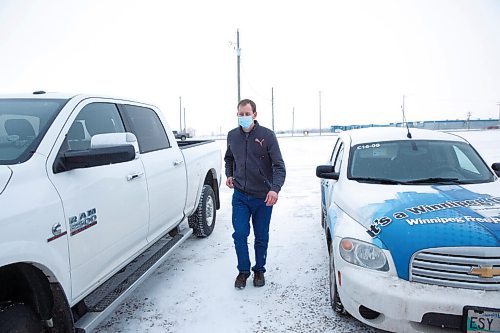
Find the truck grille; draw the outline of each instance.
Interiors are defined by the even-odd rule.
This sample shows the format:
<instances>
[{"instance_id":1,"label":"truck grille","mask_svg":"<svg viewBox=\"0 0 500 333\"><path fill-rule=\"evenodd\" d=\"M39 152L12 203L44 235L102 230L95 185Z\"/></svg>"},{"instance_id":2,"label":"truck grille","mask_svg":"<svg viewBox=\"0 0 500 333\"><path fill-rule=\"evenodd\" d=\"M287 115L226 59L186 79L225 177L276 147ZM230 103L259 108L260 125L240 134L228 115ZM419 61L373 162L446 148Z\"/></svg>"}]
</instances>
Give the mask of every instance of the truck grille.
<instances>
[{"instance_id":1,"label":"truck grille","mask_svg":"<svg viewBox=\"0 0 500 333\"><path fill-rule=\"evenodd\" d=\"M413 257L410 268L410 281L443 286L471 289L500 291L500 247L475 247L473 248L441 248L427 249L416 253ZM470 274L473 269L476 274Z\"/></svg>"}]
</instances>

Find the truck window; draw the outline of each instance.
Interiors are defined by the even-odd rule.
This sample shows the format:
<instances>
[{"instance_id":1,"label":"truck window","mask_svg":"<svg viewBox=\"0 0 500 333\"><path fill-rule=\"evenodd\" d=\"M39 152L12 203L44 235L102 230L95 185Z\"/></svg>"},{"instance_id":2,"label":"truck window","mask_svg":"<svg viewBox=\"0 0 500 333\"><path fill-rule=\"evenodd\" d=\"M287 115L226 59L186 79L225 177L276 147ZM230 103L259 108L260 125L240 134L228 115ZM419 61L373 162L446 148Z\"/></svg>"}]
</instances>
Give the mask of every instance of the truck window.
<instances>
[{"instance_id":1,"label":"truck window","mask_svg":"<svg viewBox=\"0 0 500 333\"><path fill-rule=\"evenodd\" d=\"M126 116L130 122L131 132L136 135L138 142L140 153L145 153L163 149L170 148L171 146L164 128L158 116L154 110L144 107L129 105L123 105Z\"/></svg>"},{"instance_id":2,"label":"truck window","mask_svg":"<svg viewBox=\"0 0 500 333\"><path fill-rule=\"evenodd\" d=\"M0 164L15 164L24 162L30 158L55 118L67 101L62 99L0 99Z\"/></svg>"},{"instance_id":3,"label":"truck window","mask_svg":"<svg viewBox=\"0 0 500 333\"><path fill-rule=\"evenodd\" d=\"M96 134L115 133L121 133L126 132L118 110L115 104L109 103L92 103L87 105L81 110L68 131L67 135L60 152L64 152L70 150L85 150L90 148L91 137Z\"/></svg>"}]
</instances>

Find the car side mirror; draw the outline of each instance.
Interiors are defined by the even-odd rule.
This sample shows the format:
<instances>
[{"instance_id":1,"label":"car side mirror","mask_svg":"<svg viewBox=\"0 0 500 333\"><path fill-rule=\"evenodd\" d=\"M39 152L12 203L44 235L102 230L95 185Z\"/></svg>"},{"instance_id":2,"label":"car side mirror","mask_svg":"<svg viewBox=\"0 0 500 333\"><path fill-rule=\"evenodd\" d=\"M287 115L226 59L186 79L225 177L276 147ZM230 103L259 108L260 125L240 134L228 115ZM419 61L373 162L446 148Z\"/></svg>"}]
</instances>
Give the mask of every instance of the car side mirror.
<instances>
[{"instance_id":1,"label":"car side mirror","mask_svg":"<svg viewBox=\"0 0 500 333\"><path fill-rule=\"evenodd\" d=\"M497 176L500 176L500 163L493 163L492 166L492 168Z\"/></svg>"},{"instance_id":2,"label":"car side mirror","mask_svg":"<svg viewBox=\"0 0 500 333\"><path fill-rule=\"evenodd\" d=\"M334 169L332 165L321 165L316 167L316 176L323 179L329 179L338 180L340 175L338 172L334 172Z\"/></svg>"}]
</instances>

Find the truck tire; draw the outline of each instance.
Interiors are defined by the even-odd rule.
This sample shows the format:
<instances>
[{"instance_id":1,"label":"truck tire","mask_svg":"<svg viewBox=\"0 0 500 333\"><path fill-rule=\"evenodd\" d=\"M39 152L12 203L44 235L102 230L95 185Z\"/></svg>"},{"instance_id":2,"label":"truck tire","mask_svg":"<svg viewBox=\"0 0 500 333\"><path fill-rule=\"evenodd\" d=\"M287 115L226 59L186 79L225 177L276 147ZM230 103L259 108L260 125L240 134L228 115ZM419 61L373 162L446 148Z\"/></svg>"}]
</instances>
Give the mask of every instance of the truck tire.
<instances>
[{"instance_id":1,"label":"truck tire","mask_svg":"<svg viewBox=\"0 0 500 333\"><path fill-rule=\"evenodd\" d=\"M181 141L185 141L186 140L186 136L184 135L181 136Z\"/></svg>"},{"instance_id":2,"label":"truck tire","mask_svg":"<svg viewBox=\"0 0 500 333\"><path fill-rule=\"evenodd\" d=\"M329 245L329 273L330 295L330 303L333 310L339 315L343 315L347 313L341 301L340 297L338 293L336 282L336 273L334 265L334 256L333 241L331 241Z\"/></svg>"},{"instance_id":3,"label":"truck tire","mask_svg":"<svg viewBox=\"0 0 500 333\"><path fill-rule=\"evenodd\" d=\"M21 303L14 303L0 308L0 332L5 333L38 333L43 332L43 328L41 320L29 306Z\"/></svg>"},{"instance_id":4,"label":"truck tire","mask_svg":"<svg viewBox=\"0 0 500 333\"><path fill-rule=\"evenodd\" d=\"M199 203L197 208L193 214L188 217L189 226L193 229L193 234L198 237L203 238L209 236L213 232L215 224L216 214L215 193L210 185L203 185L202 191Z\"/></svg>"}]
</instances>

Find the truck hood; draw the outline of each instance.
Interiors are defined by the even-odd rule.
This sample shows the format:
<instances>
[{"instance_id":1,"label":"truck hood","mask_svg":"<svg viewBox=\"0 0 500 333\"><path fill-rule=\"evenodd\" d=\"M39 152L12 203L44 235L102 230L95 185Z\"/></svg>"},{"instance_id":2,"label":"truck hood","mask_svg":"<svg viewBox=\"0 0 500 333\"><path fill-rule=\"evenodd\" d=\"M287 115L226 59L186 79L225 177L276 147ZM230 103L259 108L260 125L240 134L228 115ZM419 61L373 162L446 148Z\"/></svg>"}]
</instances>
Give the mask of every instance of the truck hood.
<instances>
[{"instance_id":1,"label":"truck hood","mask_svg":"<svg viewBox=\"0 0 500 333\"><path fill-rule=\"evenodd\" d=\"M9 181L12 175L12 172L10 168L4 165L0 165L0 194L3 192Z\"/></svg>"},{"instance_id":2,"label":"truck hood","mask_svg":"<svg viewBox=\"0 0 500 333\"><path fill-rule=\"evenodd\" d=\"M374 243L390 251L400 277L408 280L410 260L413 254L420 250L438 247L500 247L500 181L488 183L468 185L398 186L352 183L342 189L343 197L339 205L345 212L366 228L366 232L372 237Z\"/></svg>"}]
</instances>

